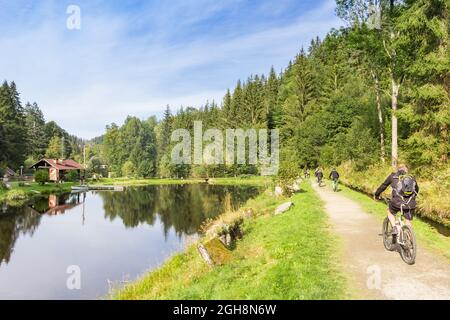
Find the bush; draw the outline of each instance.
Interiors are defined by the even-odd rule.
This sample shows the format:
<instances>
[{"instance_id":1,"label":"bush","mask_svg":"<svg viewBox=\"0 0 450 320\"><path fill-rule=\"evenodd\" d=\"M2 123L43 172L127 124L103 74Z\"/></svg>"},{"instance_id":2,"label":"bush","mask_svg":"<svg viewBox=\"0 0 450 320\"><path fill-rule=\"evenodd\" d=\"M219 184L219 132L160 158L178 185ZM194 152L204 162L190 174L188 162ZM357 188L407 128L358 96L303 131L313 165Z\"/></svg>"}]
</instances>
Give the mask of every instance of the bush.
<instances>
[{"instance_id":1,"label":"bush","mask_svg":"<svg viewBox=\"0 0 450 320\"><path fill-rule=\"evenodd\" d=\"M122 172L123 176L127 177L131 177L135 176L136 172L136 168L133 162L129 160L124 163L122 167Z\"/></svg>"},{"instance_id":2,"label":"bush","mask_svg":"<svg viewBox=\"0 0 450 320\"><path fill-rule=\"evenodd\" d=\"M16 189L9 191L6 196L6 199L9 201L25 200L27 197L26 193L22 190L19 190Z\"/></svg>"},{"instance_id":3,"label":"bush","mask_svg":"<svg viewBox=\"0 0 450 320\"><path fill-rule=\"evenodd\" d=\"M65 181L75 182L79 180L80 179L80 175L79 175L78 171L74 170L70 170L65 176Z\"/></svg>"},{"instance_id":4,"label":"bush","mask_svg":"<svg viewBox=\"0 0 450 320\"><path fill-rule=\"evenodd\" d=\"M37 170L34 176L36 182L42 185L49 181L49 175L48 171L44 170Z\"/></svg>"}]
</instances>

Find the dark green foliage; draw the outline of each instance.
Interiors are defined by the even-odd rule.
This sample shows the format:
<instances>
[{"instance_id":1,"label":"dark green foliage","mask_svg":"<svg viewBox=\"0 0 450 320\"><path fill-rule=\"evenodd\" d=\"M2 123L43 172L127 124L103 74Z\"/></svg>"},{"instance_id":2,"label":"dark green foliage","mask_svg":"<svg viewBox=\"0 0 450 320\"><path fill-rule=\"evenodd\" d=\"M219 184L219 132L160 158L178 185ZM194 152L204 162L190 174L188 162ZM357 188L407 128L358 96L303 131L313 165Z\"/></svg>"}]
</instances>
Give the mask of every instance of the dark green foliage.
<instances>
[{"instance_id":1,"label":"dark green foliage","mask_svg":"<svg viewBox=\"0 0 450 320\"><path fill-rule=\"evenodd\" d=\"M107 127L107 131L104 137L103 142L105 157L110 171L120 175L146 177L150 177L156 175L156 136L155 132L156 120L152 118L142 121L135 117L128 117L123 126L119 127L115 124Z\"/></svg>"},{"instance_id":2,"label":"dark green foliage","mask_svg":"<svg viewBox=\"0 0 450 320\"><path fill-rule=\"evenodd\" d=\"M64 176L64 180L67 181L72 182L76 182L80 180L80 174L75 170L71 170Z\"/></svg>"},{"instance_id":3,"label":"dark green foliage","mask_svg":"<svg viewBox=\"0 0 450 320\"><path fill-rule=\"evenodd\" d=\"M24 161L27 148L26 132L24 111L21 104L18 91L17 90L14 81L9 84L5 81L0 87L0 151L0 162L6 163L9 167L18 168Z\"/></svg>"},{"instance_id":4,"label":"dark green foliage","mask_svg":"<svg viewBox=\"0 0 450 320\"><path fill-rule=\"evenodd\" d=\"M35 159L42 158L45 152L48 142L45 129L45 121L43 113L40 109L36 103L31 104L27 103L25 107L25 120L27 131L28 155Z\"/></svg>"},{"instance_id":5,"label":"dark green foliage","mask_svg":"<svg viewBox=\"0 0 450 320\"><path fill-rule=\"evenodd\" d=\"M37 170L34 176L36 182L42 185L49 181L49 174L47 170Z\"/></svg>"}]
</instances>

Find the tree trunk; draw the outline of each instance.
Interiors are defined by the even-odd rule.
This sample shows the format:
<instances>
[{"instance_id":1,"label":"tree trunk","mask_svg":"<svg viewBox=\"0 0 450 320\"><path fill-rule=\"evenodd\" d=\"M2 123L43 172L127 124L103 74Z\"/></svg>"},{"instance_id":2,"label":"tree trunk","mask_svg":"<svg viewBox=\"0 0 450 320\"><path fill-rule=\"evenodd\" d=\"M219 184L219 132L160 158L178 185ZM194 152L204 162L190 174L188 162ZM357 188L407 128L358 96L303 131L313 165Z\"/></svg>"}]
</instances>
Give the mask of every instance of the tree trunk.
<instances>
[{"instance_id":1,"label":"tree trunk","mask_svg":"<svg viewBox=\"0 0 450 320\"><path fill-rule=\"evenodd\" d=\"M391 74L392 90L391 102L392 112L392 166L395 171L397 169L398 159L398 122L396 113L397 109L398 101L398 96L399 92L400 84L397 83L392 75Z\"/></svg>"},{"instance_id":2,"label":"tree trunk","mask_svg":"<svg viewBox=\"0 0 450 320\"><path fill-rule=\"evenodd\" d=\"M381 160L384 164L385 162L385 147L384 128L384 124L381 105L381 98L379 84L378 76L373 72L372 74L374 79L375 85L376 102L378 117L380 129L380 140L381 156Z\"/></svg>"}]
</instances>

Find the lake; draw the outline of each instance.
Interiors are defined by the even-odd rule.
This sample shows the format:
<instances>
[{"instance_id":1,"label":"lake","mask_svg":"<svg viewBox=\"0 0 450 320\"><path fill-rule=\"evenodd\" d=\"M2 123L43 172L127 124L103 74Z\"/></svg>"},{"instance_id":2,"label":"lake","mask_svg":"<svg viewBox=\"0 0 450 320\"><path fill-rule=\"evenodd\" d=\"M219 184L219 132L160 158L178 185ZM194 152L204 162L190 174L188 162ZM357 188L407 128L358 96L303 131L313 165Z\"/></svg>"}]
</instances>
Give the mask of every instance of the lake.
<instances>
[{"instance_id":1,"label":"lake","mask_svg":"<svg viewBox=\"0 0 450 320\"><path fill-rule=\"evenodd\" d=\"M230 208L236 209L250 198L259 194L260 188L249 186L222 186L203 184L191 184L189 185L170 185L127 188L124 192L99 192L73 193L58 196L54 195L38 198L21 207L15 207L0 204L0 299L93 299L107 296L111 284L120 285L127 281L132 280L160 265L173 254L182 250L188 240L197 237L201 224L206 220L214 217ZM81 289L73 288L73 283L79 284Z\"/></svg>"}]
</instances>

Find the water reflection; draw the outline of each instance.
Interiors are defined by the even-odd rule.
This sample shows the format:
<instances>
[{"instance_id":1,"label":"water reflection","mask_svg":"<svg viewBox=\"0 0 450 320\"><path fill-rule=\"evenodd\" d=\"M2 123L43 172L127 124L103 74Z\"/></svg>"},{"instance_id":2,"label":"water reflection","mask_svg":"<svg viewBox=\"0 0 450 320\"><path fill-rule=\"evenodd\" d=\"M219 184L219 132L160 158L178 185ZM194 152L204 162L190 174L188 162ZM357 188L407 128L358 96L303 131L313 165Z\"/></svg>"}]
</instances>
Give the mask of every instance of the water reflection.
<instances>
[{"instance_id":1,"label":"water reflection","mask_svg":"<svg viewBox=\"0 0 450 320\"><path fill-rule=\"evenodd\" d=\"M220 186L210 185L193 185L187 186L175 185L151 186L143 188L129 188L120 193L99 193L104 202L105 217L112 219L120 218L126 227L133 228L142 223L153 224L157 214L164 225L165 234L172 226L180 234L190 235L197 232L203 221L216 215L228 209L228 207L235 208L250 197L258 193L258 189L254 187Z\"/></svg>"},{"instance_id":2,"label":"water reflection","mask_svg":"<svg viewBox=\"0 0 450 320\"><path fill-rule=\"evenodd\" d=\"M53 195L36 199L20 207L10 207L0 203L0 298L93 298L106 293L108 287L107 280L120 281L125 273L133 278L149 268L155 267L179 248L186 236L195 235L204 220L214 217L229 208L235 208L260 192L259 188L244 186L217 186L204 184L179 186L175 185L128 188L123 192L99 192L75 193L58 196ZM85 282L81 292L68 292L65 287L66 267L74 263L80 265L89 281Z\"/></svg>"},{"instance_id":3,"label":"water reflection","mask_svg":"<svg viewBox=\"0 0 450 320\"><path fill-rule=\"evenodd\" d=\"M30 204L29 207L36 212L40 214L44 214L53 215L64 214L68 210L73 208L83 203L86 197L86 193L71 193L73 194L55 195L50 195L47 197L37 199Z\"/></svg>"}]
</instances>

